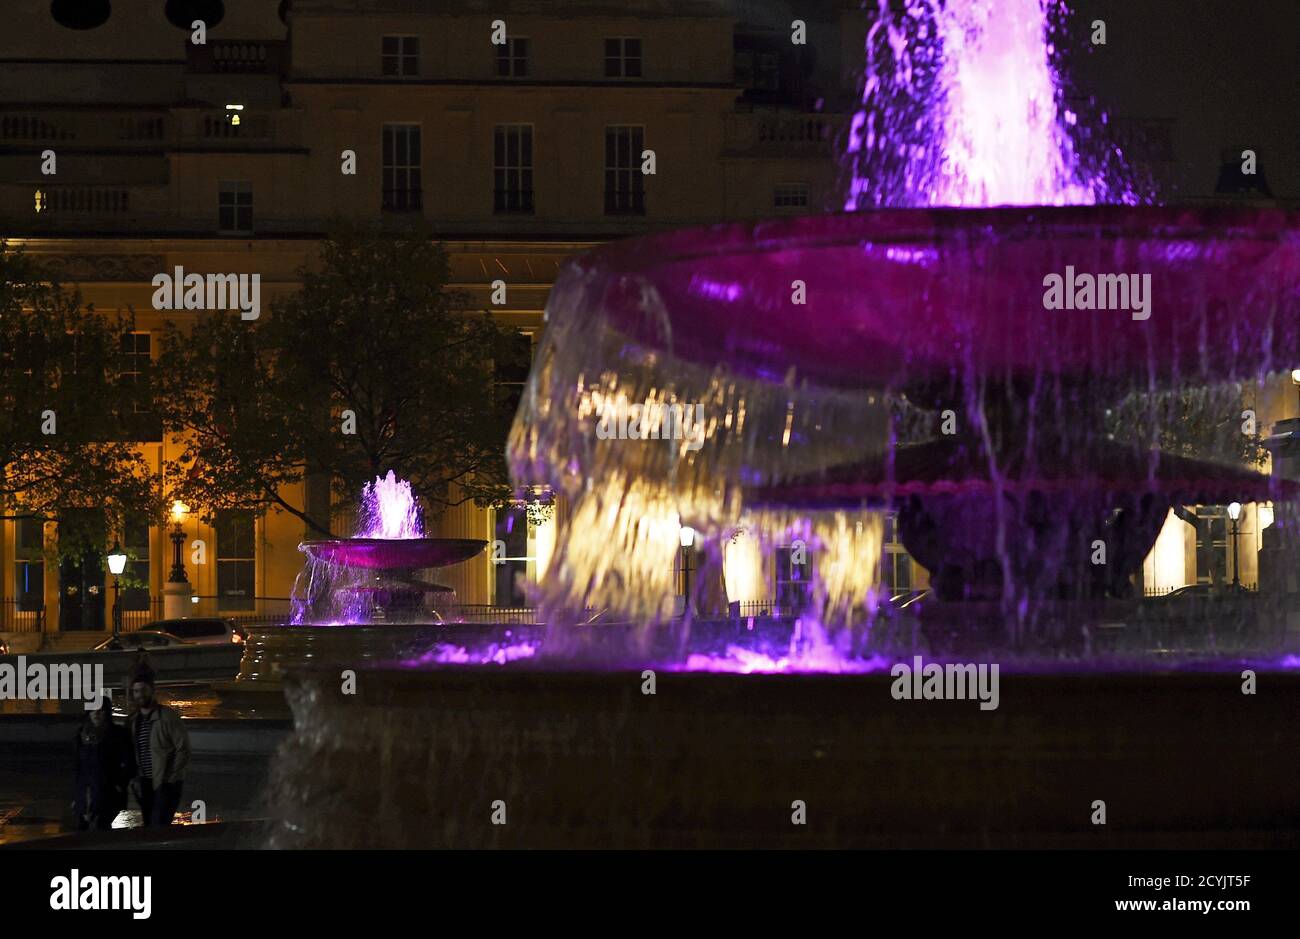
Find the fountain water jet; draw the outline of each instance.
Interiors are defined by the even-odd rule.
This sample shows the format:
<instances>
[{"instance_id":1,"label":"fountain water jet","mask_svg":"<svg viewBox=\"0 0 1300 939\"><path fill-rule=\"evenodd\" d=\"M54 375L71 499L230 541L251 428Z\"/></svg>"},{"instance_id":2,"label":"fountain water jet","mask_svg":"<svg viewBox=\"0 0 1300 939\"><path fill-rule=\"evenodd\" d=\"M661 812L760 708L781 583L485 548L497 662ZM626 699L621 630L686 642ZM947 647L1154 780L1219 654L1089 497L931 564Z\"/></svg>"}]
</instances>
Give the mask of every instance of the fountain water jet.
<instances>
[{"instance_id":1,"label":"fountain water jet","mask_svg":"<svg viewBox=\"0 0 1300 939\"><path fill-rule=\"evenodd\" d=\"M449 566L470 559L482 551L487 542L478 539L425 538L422 515L409 483L390 472L363 487L356 537L306 542L300 546L308 561L294 588L293 625L369 625L377 622L426 624L449 618L456 604L453 588L418 579L417 571Z\"/></svg>"}]
</instances>

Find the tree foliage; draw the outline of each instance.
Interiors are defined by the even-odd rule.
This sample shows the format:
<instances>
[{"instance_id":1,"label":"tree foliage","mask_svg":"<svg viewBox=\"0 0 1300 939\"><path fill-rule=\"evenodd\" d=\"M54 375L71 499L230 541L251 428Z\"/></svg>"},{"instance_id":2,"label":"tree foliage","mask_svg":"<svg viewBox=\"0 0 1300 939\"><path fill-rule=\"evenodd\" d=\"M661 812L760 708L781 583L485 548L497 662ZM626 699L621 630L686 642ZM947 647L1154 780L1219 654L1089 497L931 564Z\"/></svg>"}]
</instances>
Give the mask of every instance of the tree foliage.
<instances>
[{"instance_id":1,"label":"tree foliage","mask_svg":"<svg viewBox=\"0 0 1300 939\"><path fill-rule=\"evenodd\" d=\"M35 516L60 522L59 551L64 554L102 548L103 527L98 520L119 531L127 516L156 513L160 507L154 473L133 444L138 415L146 408L148 384L121 381L121 350L134 325L130 314L107 316L83 305L80 294L55 282L29 255L0 245L0 514L9 517Z\"/></svg>"},{"instance_id":2,"label":"tree foliage","mask_svg":"<svg viewBox=\"0 0 1300 939\"><path fill-rule=\"evenodd\" d=\"M434 511L471 499L483 505L503 502L510 495L502 451L514 409L509 391L494 380L494 366L519 365L518 333L500 325L487 312L470 310L466 295L449 289L450 269L445 250L422 233L367 233L345 228L323 243L319 262L303 270L301 289L274 303L269 316L252 323L219 313L201 316L190 331L170 323L159 362L168 422L184 451L168 472L178 498L204 507L283 507L320 533L330 533L330 522L287 497L287 486L319 474L331 479L334 505L352 504L364 483L391 470L407 480Z\"/></svg>"}]
</instances>

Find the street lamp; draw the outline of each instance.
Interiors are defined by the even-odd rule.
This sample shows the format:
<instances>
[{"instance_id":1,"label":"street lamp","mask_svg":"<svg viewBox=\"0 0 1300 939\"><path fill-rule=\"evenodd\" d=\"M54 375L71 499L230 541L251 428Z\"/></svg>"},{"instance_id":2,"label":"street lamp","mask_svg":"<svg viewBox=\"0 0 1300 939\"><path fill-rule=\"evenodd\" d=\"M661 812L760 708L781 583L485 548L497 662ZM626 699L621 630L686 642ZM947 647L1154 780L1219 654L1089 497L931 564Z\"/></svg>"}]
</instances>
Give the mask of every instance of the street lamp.
<instances>
[{"instance_id":1,"label":"street lamp","mask_svg":"<svg viewBox=\"0 0 1300 939\"><path fill-rule=\"evenodd\" d=\"M127 556L121 547L120 542L116 541L107 556L108 567L114 578L114 600L112 613L113 629L113 636L117 637L121 630L120 588L120 576L124 571L127 560Z\"/></svg>"},{"instance_id":2,"label":"street lamp","mask_svg":"<svg viewBox=\"0 0 1300 939\"><path fill-rule=\"evenodd\" d=\"M1291 379L1300 392L1300 368L1292 369L1291 375Z\"/></svg>"},{"instance_id":3,"label":"street lamp","mask_svg":"<svg viewBox=\"0 0 1300 939\"><path fill-rule=\"evenodd\" d=\"M1233 567L1233 589L1240 588L1239 567L1239 520L1243 506L1237 502L1228 504L1227 511L1232 523L1233 553L1234 558Z\"/></svg>"},{"instance_id":4,"label":"street lamp","mask_svg":"<svg viewBox=\"0 0 1300 939\"><path fill-rule=\"evenodd\" d=\"M688 526L682 526L679 532L679 541L681 548L681 552L683 579L683 617L689 612L691 604L690 569L690 550L694 542L695 536L695 530Z\"/></svg>"},{"instance_id":5,"label":"street lamp","mask_svg":"<svg viewBox=\"0 0 1300 939\"><path fill-rule=\"evenodd\" d=\"M170 537L173 545L173 563L169 576L169 583L188 583L182 556L182 548L184 539L183 524L184 519L189 510L183 502L177 500L172 503L171 516L174 523L174 527Z\"/></svg>"}]
</instances>

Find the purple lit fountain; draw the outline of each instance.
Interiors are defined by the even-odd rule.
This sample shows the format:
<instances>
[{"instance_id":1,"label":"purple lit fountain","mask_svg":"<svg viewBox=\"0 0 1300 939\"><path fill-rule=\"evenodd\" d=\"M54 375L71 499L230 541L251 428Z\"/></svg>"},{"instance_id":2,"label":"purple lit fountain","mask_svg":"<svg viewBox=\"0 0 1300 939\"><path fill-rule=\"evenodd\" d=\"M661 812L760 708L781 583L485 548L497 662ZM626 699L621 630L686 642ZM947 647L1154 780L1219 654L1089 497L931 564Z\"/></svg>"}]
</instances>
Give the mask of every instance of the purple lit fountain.
<instances>
[{"instance_id":1,"label":"purple lit fountain","mask_svg":"<svg viewBox=\"0 0 1300 939\"><path fill-rule=\"evenodd\" d=\"M930 614L1017 645L1034 638L1056 655L1064 631L1078 640L1111 600L1126 599L1173 506L1279 502L1294 497L1294 483L1186 445L1164 446L1177 430L1166 417L1176 401L1188 424L1240 425L1243 394L1300 361L1300 216L1285 211L1154 207L1102 170L1086 171L1073 143L1078 117L1060 107L1045 1L911 0L902 6L882 0L867 38L867 74L845 146L849 213L683 231L609 244L569 263L550 295L547 331L512 435L509 453L517 482L550 483L570 501L572 523L560 532L542 599L552 623L577 607L609 608L643 625L646 636L675 623L669 580L679 523L703 533L700 583L723 572L721 546L738 531L757 543L765 560L796 542L815 553L805 624L849 654L876 644L884 517L895 515L900 542L931 574ZM703 440L601 440L592 428L602 416L634 406L644 413L701 405ZM1123 166L1114 147L1091 161L1098 167ZM590 635L548 637L565 647Z\"/></svg>"},{"instance_id":2,"label":"purple lit fountain","mask_svg":"<svg viewBox=\"0 0 1300 939\"><path fill-rule=\"evenodd\" d=\"M568 262L549 296L545 333L507 447L516 486L548 485L565 508L537 604L547 629L537 654L508 651L500 634L452 657L435 651L362 678L357 696L340 695L337 668L300 672L287 687L297 729L276 760L273 807L282 822L271 843L291 847L903 847L1238 847L1300 843L1293 785L1300 742L1293 715L1300 617L1297 595L1234 597L1200 606L1128 596L1173 507L1272 501L1281 524L1295 485L1178 435L1182 425L1240 427L1245 389L1300 364L1300 216L1285 211L1154 207L1116 179L1122 153L1093 155L1078 118L1061 108L1045 0L879 0L867 38L867 72L846 145L847 213L677 232L610 244ZM899 700L891 670L920 656L949 668L1002 667L1001 711L966 700ZM880 584L888 530L931 572L931 597L897 609ZM745 616L745 591L806 550L797 615ZM676 570L689 526L699 559L685 604ZM1086 806L1108 792L1124 805L1104 831L1090 823ZM1238 671L1266 668L1269 693L1242 695ZM597 433L631 415L644 434ZM790 825L791 798L809 807L810 825ZM698 614L722 591L729 614Z\"/></svg>"},{"instance_id":3,"label":"purple lit fountain","mask_svg":"<svg viewBox=\"0 0 1300 939\"><path fill-rule=\"evenodd\" d=\"M425 537L421 510L408 482L397 478L393 472L364 485L355 537L307 542L300 546L308 561L294 589L293 625L427 624L448 619L455 605L454 589L419 578L418 572L452 565L475 557L487 544L481 540Z\"/></svg>"}]
</instances>

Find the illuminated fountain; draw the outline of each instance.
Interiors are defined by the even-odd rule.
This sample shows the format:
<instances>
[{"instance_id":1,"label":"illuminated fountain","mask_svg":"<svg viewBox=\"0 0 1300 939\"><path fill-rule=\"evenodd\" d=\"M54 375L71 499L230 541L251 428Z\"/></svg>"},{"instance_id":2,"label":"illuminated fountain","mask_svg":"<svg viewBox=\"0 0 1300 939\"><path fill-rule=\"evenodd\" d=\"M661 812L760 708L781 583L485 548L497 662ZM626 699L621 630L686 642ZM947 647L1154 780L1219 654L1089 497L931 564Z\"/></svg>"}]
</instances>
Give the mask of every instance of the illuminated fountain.
<instances>
[{"instance_id":1,"label":"illuminated fountain","mask_svg":"<svg viewBox=\"0 0 1300 939\"><path fill-rule=\"evenodd\" d=\"M1239 425L1241 388L1291 368L1300 353L1300 217L1277 210L1183 209L1140 205L1128 185L1084 168L1067 132L1078 118L1060 110L1045 11L1038 0L945 2L914 0L897 16L883 0L867 39L868 72L846 144L850 214L720 226L613 243L570 262L550 294L547 331L510 442L516 481L547 481L570 500L572 523L561 530L541 598L551 624L586 605L612 609L644 626L674 628L670 575L678 520L703 534L702 573L717 573L723 543L738 529L759 542L765 555L798 542L817 554L805 624L848 655L873 651L884 512L897 513L900 542L931 573L931 611L981 629L994 624L1014 647L1033 638L1055 655L1065 630L1080 644L1089 619L1106 618L1105 600L1126 598L1173 505L1277 501L1294 496L1294 485L1248 467L1159 449L1168 396L1186 397L1194 418ZM599 415L637 405L645 414L696 404L702 405L704 441L609 440L591 432ZM591 637L559 628L551 638L566 655ZM1118 151L1093 161L1104 168L1123 164Z\"/></svg>"},{"instance_id":2,"label":"illuminated fountain","mask_svg":"<svg viewBox=\"0 0 1300 939\"><path fill-rule=\"evenodd\" d=\"M1290 795L1299 740L1283 699L1296 690L1294 636L1263 629L1223 657L1241 607L1221 608L1205 633L1178 619L1146 622L1129 586L1173 505L1292 499L1293 486L1244 466L1158 447L1169 395L1214 418L1235 389L1294 367L1300 354L1300 217L1290 212L1150 207L1115 176L1123 154L1081 157L1076 117L1062 110L1041 0L880 1L868 38L863 103L846 140L847 214L715 227L616 242L569 261L550 294L545 331L507 448L515 484L551 486L567 509L536 601L548 626L538 654L420 655L363 683L359 697L339 696L337 669L302 673L288 691L301 727L276 764L274 805L284 824L272 843L291 846L1095 845L1098 834L1082 810L1097 793L1124 793L1126 818L1107 828L1108 844L1242 845L1273 824L1300 828ZM710 619L679 610L674 569L683 525L698 531L697 585L722 582L725 547L743 536L764 561L797 545L812 555L810 588L798 617ZM890 663L920 653L948 659L973 649L1008 671L998 721L966 701L903 705L890 697ZM904 629L879 588L886 513L896 513L901 543L931 571L934 600ZM1181 641L1175 660L1235 671L1247 662L1269 669L1282 694L1246 699L1225 676L1178 670L1153 683L1143 673ZM1137 673L1100 675L1089 637L1119 617L1143 637ZM595 432L602 419L633 411L651 432L626 440ZM804 799L823 827L790 832L790 798ZM486 823L495 799L511 813L508 826ZM699 433L677 433L687 409L702 416Z\"/></svg>"},{"instance_id":3,"label":"illuminated fountain","mask_svg":"<svg viewBox=\"0 0 1300 939\"><path fill-rule=\"evenodd\" d=\"M300 547L308 560L295 588L292 623L296 625L365 625L377 623L406 623L427 624L448 618L456 603L454 589L419 578L418 571L441 568L468 560L484 550L485 540L426 538L420 508L408 481L399 480L391 470L386 477L377 478L363 488L355 537L305 542Z\"/></svg>"}]
</instances>

